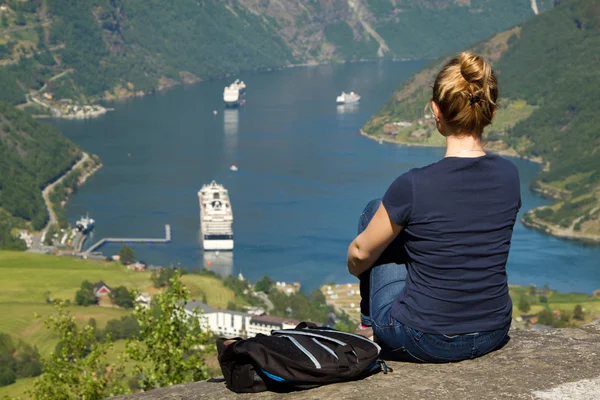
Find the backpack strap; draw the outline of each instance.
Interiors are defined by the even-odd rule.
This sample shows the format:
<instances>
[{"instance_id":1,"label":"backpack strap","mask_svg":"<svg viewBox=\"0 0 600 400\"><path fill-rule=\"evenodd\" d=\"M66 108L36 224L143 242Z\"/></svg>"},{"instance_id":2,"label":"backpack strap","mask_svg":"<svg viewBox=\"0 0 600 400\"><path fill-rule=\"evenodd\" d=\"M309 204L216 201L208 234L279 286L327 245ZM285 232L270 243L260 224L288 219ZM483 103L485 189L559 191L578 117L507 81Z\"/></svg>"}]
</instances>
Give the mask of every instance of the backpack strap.
<instances>
[{"instance_id":1,"label":"backpack strap","mask_svg":"<svg viewBox=\"0 0 600 400\"><path fill-rule=\"evenodd\" d=\"M349 360L349 356L350 354L354 354L356 358L356 353L351 345L347 344L346 345L336 348L335 352L338 357L340 367L348 367L351 365Z\"/></svg>"},{"instance_id":2,"label":"backpack strap","mask_svg":"<svg viewBox=\"0 0 600 400\"><path fill-rule=\"evenodd\" d=\"M231 343L225 344L225 342L242 340L242 337L228 338L221 337L216 340L217 349L217 353L218 355L222 354L224 350L228 345L233 344L233 342Z\"/></svg>"}]
</instances>

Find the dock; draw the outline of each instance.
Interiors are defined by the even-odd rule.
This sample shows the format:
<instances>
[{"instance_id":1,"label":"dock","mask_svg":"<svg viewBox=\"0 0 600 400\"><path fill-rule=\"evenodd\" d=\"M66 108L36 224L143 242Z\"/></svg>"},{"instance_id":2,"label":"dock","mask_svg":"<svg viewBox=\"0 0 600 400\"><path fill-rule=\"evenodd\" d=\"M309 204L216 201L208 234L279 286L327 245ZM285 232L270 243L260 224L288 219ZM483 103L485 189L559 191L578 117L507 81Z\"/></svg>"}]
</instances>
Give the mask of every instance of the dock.
<instances>
[{"instance_id":1,"label":"dock","mask_svg":"<svg viewBox=\"0 0 600 400\"><path fill-rule=\"evenodd\" d=\"M81 253L84 255L87 255L97 250L106 244L111 243L123 243L140 244L138 243L154 244L169 243L171 240L171 227L168 223L165 226L165 238L105 238L100 240Z\"/></svg>"}]
</instances>

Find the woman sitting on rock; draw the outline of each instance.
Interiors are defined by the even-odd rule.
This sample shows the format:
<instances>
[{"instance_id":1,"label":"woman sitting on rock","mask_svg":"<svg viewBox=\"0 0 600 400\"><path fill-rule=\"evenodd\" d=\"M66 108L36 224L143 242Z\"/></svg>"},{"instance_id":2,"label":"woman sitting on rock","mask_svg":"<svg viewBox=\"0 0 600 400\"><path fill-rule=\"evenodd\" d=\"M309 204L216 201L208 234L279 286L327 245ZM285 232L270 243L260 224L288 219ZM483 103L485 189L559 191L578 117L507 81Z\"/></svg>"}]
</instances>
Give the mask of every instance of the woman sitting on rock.
<instances>
[{"instance_id":1,"label":"woman sitting on rock","mask_svg":"<svg viewBox=\"0 0 600 400\"><path fill-rule=\"evenodd\" d=\"M370 201L359 219L359 234L348 248L348 271L360 279L361 293L361 331L372 329L377 342L381 345L388 358L424 362L451 362L478 357L501 347L508 341L512 310L507 283L506 266L514 224L521 204L518 170L509 160L485 152L481 139L484 128L492 122L497 106L498 86L496 77L490 65L483 58L465 51L445 64L435 79L430 106L439 132L446 138L446 153L443 159L426 167L413 169L399 176L389 187L381 200Z\"/></svg>"}]
</instances>

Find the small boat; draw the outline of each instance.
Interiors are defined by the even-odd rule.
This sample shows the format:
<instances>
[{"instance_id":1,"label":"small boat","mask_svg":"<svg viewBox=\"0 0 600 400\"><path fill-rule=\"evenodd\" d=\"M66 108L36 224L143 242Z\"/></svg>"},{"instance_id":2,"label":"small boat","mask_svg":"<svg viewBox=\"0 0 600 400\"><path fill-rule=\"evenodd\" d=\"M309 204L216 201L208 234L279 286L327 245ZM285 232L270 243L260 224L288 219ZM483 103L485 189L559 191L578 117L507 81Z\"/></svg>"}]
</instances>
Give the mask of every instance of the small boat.
<instances>
[{"instance_id":1,"label":"small boat","mask_svg":"<svg viewBox=\"0 0 600 400\"><path fill-rule=\"evenodd\" d=\"M213 115L217 115L218 114L217 110L213 110Z\"/></svg>"},{"instance_id":2,"label":"small boat","mask_svg":"<svg viewBox=\"0 0 600 400\"><path fill-rule=\"evenodd\" d=\"M232 165L230 168L230 171L238 171L238 167L236 165Z\"/></svg>"},{"instance_id":3,"label":"small boat","mask_svg":"<svg viewBox=\"0 0 600 400\"><path fill-rule=\"evenodd\" d=\"M353 92L348 93L344 92L342 92L342 94L336 98L336 103L339 104L345 104L356 103L360 101L361 96Z\"/></svg>"}]
</instances>

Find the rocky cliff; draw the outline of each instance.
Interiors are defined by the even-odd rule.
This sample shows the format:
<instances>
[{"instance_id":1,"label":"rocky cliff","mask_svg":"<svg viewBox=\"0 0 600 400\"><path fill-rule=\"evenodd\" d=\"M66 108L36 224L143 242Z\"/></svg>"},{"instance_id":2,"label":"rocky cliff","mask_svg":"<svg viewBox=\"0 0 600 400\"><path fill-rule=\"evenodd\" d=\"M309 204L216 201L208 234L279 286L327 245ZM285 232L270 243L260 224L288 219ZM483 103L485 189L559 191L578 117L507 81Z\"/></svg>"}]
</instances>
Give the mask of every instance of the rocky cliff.
<instances>
[{"instance_id":1,"label":"rocky cliff","mask_svg":"<svg viewBox=\"0 0 600 400\"><path fill-rule=\"evenodd\" d=\"M530 331L513 331L508 345L496 352L475 360L449 364L424 364L390 363L395 372L385 375L379 374L364 380L325 386L307 391L284 394L266 392L258 394L238 395L227 390L222 382L200 382L175 386L118 398L122 400L144 400L167 399L173 400L226 399L378 399L396 398L417 399L458 399L465 400L496 399L536 399L585 400L600 399L600 326L589 326L579 329L552 330L541 333Z\"/></svg>"}]
</instances>

